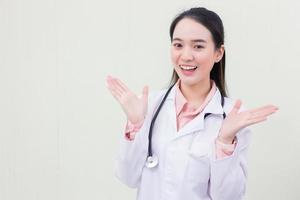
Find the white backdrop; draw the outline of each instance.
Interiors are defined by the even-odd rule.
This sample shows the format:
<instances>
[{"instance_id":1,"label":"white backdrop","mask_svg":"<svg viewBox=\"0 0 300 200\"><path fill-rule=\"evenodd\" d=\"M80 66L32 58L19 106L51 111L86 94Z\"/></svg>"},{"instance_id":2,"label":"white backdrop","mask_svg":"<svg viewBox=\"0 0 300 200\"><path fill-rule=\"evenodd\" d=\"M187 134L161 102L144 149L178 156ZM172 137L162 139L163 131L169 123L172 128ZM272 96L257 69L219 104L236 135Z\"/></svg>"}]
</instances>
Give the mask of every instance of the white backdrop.
<instances>
[{"instance_id":1,"label":"white backdrop","mask_svg":"<svg viewBox=\"0 0 300 200\"><path fill-rule=\"evenodd\" d=\"M113 163L125 125L125 116L120 107L107 90L105 84L105 75L112 74L124 80L136 93L140 93L144 84L150 85L150 90L157 90L165 87L170 79L172 70L169 55L170 40L168 34L169 25L176 14L193 6L204 6L218 13L223 20L225 28L226 64L227 81L230 97L241 98L248 108L256 107L271 102L281 109L265 123L253 127L254 134L249 155L249 176L246 200L300 200L299 182L300 176L300 125L298 119L300 96L297 88L300 70L299 66L300 0L270 1L249 0L245 1L234 0L220 1L212 0L198 1L186 0L144 1L134 0L112 1L78 0L0 0L0 200L96 200L135 199L135 190L125 187L113 176Z\"/></svg>"}]
</instances>

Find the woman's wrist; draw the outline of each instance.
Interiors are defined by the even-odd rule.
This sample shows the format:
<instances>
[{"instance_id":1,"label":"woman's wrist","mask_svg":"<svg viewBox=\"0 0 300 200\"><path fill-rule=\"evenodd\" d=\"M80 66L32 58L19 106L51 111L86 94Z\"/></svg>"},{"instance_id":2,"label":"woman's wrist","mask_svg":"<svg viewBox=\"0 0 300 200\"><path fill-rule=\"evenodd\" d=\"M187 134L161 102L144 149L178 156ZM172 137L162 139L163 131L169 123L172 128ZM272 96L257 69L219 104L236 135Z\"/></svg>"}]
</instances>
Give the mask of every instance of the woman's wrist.
<instances>
[{"instance_id":1,"label":"woman's wrist","mask_svg":"<svg viewBox=\"0 0 300 200\"><path fill-rule=\"evenodd\" d=\"M144 121L145 117L139 118L133 118L131 119L127 117L127 120L132 124L139 124Z\"/></svg>"},{"instance_id":2,"label":"woman's wrist","mask_svg":"<svg viewBox=\"0 0 300 200\"><path fill-rule=\"evenodd\" d=\"M233 137L225 137L221 135L220 134L217 138L218 141L224 144L233 144L234 142L235 137L231 138Z\"/></svg>"}]
</instances>

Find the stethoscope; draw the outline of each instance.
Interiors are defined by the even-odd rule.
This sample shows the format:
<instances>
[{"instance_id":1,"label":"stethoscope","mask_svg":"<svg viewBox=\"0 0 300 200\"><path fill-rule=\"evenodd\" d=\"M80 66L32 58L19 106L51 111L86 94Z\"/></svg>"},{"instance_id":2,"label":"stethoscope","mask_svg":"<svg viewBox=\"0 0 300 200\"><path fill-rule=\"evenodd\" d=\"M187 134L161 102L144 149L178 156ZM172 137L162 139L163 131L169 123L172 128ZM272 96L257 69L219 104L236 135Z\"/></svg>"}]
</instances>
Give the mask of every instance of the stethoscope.
<instances>
[{"instance_id":1,"label":"stethoscope","mask_svg":"<svg viewBox=\"0 0 300 200\"><path fill-rule=\"evenodd\" d=\"M153 154L152 153L152 133L155 121L166 99L171 90L175 84L173 84L167 91L157 109L151 121L148 137L148 142L149 140L148 147L148 153L145 165L148 168L153 168L157 166L159 162L158 159L157 155ZM222 94L221 96L221 102L222 108L224 105L224 98ZM213 113L205 113L204 118L204 119L208 116L212 114ZM223 112L223 119L227 118L226 117L226 115L224 111Z\"/></svg>"}]
</instances>

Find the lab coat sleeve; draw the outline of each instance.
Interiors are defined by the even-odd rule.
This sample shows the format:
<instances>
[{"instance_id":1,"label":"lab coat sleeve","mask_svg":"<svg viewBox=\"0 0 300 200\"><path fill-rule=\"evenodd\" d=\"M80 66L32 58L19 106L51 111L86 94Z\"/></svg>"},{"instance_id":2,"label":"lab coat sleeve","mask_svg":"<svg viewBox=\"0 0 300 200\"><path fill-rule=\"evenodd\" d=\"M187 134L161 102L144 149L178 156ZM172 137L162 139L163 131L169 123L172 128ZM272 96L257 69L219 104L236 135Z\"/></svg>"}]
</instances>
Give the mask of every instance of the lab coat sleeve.
<instances>
[{"instance_id":1,"label":"lab coat sleeve","mask_svg":"<svg viewBox=\"0 0 300 200\"><path fill-rule=\"evenodd\" d=\"M246 191L247 169L247 165L246 161L247 157L247 152L249 147L251 132L249 128L245 128L238 132L237 137L237 142L236 147L232 155L226 157L222 159L216 159L214 150L215 148L214 144L213 147L210 165L210 183L209 192L212 200L239 200L243 199Z\"/></svg>"},{"instance_id":2,"label":"lab coat sleeve","mask_svg":"<svg viewBox=\"0 0 300 200\"><path fill-rule=\"evenodd\" d=\"M120 144L120 148L115 161L115 174L118 179L129 187L136 188L139 186L140 181L143 168L145 164L146 159L148 150L148 135L152 114L157 93L150 93L148 100L148 107L146 116L143 124L141 128L136 132L134 140L128 140L121 136Z\"/></svg>"}]
</instances>

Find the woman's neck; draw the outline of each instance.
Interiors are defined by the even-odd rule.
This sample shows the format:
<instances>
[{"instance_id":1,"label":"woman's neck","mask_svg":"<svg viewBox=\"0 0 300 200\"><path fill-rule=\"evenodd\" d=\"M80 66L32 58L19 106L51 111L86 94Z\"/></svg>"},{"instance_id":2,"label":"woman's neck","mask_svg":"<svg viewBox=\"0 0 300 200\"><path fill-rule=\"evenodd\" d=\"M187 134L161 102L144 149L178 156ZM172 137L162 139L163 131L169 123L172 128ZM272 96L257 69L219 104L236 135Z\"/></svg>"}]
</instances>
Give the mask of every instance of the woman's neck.
<instances>
[{"instance_id":1,"label":"woman's neck","mask_svg":"<svg viewBox=\"0 0 300 200\"><path fill-rule=\"evenodd\" d=\"M211 83L210 79L206 80L205 80L194 85L188 85L184 84L181 80L180 84L180 88L182 93L189 103L190 103L197 106L201 105L210 91L212 86Z\"/></svg>"}]
</instances>

